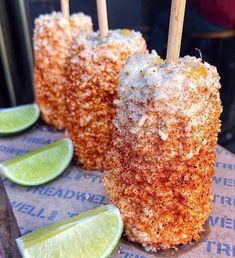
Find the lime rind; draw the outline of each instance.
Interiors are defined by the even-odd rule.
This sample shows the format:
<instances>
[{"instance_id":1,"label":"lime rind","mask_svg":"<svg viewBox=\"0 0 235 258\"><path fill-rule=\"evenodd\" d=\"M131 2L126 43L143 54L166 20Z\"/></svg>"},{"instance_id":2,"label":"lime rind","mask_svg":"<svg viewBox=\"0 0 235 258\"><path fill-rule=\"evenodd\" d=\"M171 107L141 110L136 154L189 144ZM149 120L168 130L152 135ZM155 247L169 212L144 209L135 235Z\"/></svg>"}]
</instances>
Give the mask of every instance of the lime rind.
<instances>
[{"instance_id":1,"label":"lime rind","mask_svg":"<svg viewBox=\"0 0 235 258\"><path fill-rule=\"evenodd\" d=\"M95 216L108 210L112 210L111 207L114 209L118 209L115 206L110 204L111 205L103 205L95 209L89 210L78 215L78 216L66 219L67 220L57 222L45 228L40 229L36 231L32 234L27 235L23 237L27 243L32 242L36 239L38 243L41 239L41 236L46 233L48 235L48 239L50 236L52 236L61 231L64 229L68 228L75 223L76 225L78 222L82 222L87 219ZM62 230L60 230L55 232L55 229L59 229L58 228ZM47 239L47 238L44 237L43 240Z\"/></svg>"},{"instance_id":2,"label":"lime rind","mask_svg":"<svg viewBox=\"0 0 235 258\"><path fill-rule=\"evenodd\" d=\"M20 112L25 109L29 109L32 108L33 114L32 118L20 126L14 128L10 128L6 129L1 128L1 124L0 127L0 136L4 136L16 133L18 133L25 130L31 126L38 120L40 113L40 111L38 106L35 102L34 104L22 105L17 107L0 109L0 112L13 112L17 110L19 113L20 116Z\"/></svg>"},{"instance_id":3,"label":"lime rind","mask_svg":"<svg viewBox=\"0 0 235 258\"><path fill-rule=\"evenodd\" d=\"M101 248L103 253L98 256L92 256L97 253L95 248L96 246L92 250L92 245L89 246L90 250L87 252L87 247L86 243L81 243L79 238L77 241L81 246L79 250L79 257L95 257L104 258L109 257L115 248L119 241L121 237L123 229L123 224L121 216L118 208L111 204L107 205L103 205L96 209L91 210L83 213L78 216L71 218L67 219L64 221L56 223L48 227L40 229L32 233L17 239L16 240L18 246L21 253L23 257L27 258L36 257L30 255L34 247L41 248L44 244L40 245L41 242L47 241L50 248L50 254L52 246L50 246L50 241L55 241L59 244L57 249L60 248L61 238L60 234L65 234L63 239L71 245L70 241L73 241L72 245L76 246L76 234L73 235L70 231L66 236L66 231L74 227L74 232L78 233L80 228L84 234L84 223L88 233L90 229L88 225L95 225L94 222L99 224L100 219L106 222L106 219L110 219L117 221L115 223L117 231L115 231L115 236L109 244L108 248L105 250L103 250L102 242L98 248ZM50 258L58 258L63 256L57 254L55 257L50 255ZM93 239L87 239L88 242L93 243L96 241ZM85 254L81 254L82 249L85 250ZM86 235L87 234L83 235L83 239L86 239ZM63 253L64 252L69 251L63 249ZM102 230L102 228L98 228L97 230ZM110 232L114 229L110 228ZM73 256L67 256L70 257L75 257ZM84 244L85 246L81 245ZM41 257L43 256L36 256Z\"/></svg>"},{"instance_id":4,"label":"lime rind","mask_svg":"<svg viewBox=\"0 0 235 258\"><path fill-rule=\"evenodd\" d=\"M0 173L5 177L11 181L18 184L26 186L34 186L46 183L54 179L60 175L67 168L71 161L73 156L73 152L74 150L72 142L69 138L65 138L65 139L60 140L42 147L35 150L14 158L3 163L0 163ZM55 148L61 144L61 142L66 142L67 148L68 146L68 151L66 157L63 157L64 162L63 162L58 170L53 172L50 176L34 182L32 181L22 180L16 177L9 172L8 166L21 161L23 159L21 158L26 158L31 159L33 155L36 155L44 151L48 151L48 147L52 148L55 147ZM45 159L45 164L47 161L46 156Z\"/></svg>"}]
</instances>

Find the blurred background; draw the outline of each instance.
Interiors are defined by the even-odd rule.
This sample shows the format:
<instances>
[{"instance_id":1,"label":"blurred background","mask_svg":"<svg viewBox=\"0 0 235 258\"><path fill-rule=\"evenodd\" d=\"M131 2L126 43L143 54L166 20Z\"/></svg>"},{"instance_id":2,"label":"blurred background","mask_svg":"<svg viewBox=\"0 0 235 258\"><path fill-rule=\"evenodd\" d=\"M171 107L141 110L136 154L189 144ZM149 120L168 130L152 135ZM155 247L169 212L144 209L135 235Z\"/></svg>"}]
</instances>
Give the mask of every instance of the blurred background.
<instances>
[{"instance_id":1,"label":"blurred background","mask_svg":"<svg viewBox=\"0 0 235 258\"><path fill-rule=\"evenodd\" d=\"M181 56L188 54L197 56L217 67L220 74L222 87L220 92L223 104L222 125L222 131L219 137L219 143L235 153L235 0L188 0L186 10ZM33 81L33 56L32 41L34 25L34 19L41 14L52 12L54 10L60 10L60 0L0 0L0 107L7 107L22 104L34 102ZM107 0L109 19L109 25L111 29L118 28L131 28L141 31L146 38L149 50L154 49L165 59L170 9L170 0ZM70 5L71 13L80 11L92 16L95 30L97 27L96 0L70 0Z\"/></svg>"}]
</instances>

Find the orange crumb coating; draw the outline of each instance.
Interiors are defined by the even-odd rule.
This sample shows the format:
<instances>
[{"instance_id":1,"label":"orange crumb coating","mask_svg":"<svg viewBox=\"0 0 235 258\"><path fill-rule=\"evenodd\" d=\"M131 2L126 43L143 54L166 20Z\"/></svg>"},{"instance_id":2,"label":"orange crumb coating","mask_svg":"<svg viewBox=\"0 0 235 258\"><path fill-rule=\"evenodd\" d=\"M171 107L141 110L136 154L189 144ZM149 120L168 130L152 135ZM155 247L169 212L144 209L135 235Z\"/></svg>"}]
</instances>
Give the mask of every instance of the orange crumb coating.
<instances>
[{"instance_id":1,"label":"orange crumb coating","mask_svg":"<svg viewBox=\"0 0 235 258\"><path fill-rule=\"evenodd\" d=\"M211 201L212 197L211 192L212 178L214 174L215 152L217 137L220 127L219 117L222 110L218 89L220 88L219 77L216 68L195 58L186 56L180 59L179 64L154 64L153 54L149 55L131 57L121 73L115 122L114 144L109 156L112 168L104 177L103 181L106 192L111 202L119 208L124 222L126 234L131 241L142 244L147 250L168 249L175 246L188 243L193 240L199 240L205 222L212 208Z\"/></svg>"},{"instance_id":2,"label":"orange crumb coating","mask_svg":"<svg viewBox=\"0 0 235 258\"><path fill-rule=\"evenodd\" d=\"M82 31L89 34L92 30L92 25L91 18L81 13L71 15L69 21L64 18L61 13L53 13L49 15L42 15L37 18L35 22L34 39L34 55L35 59L34 72L34 80L36 100L40 108L42 120L58 129L64 129L64 89L65 81L64 72L65 58L73 38L77 35L78 31Z\"/></svg>"},{"instance_id":3,"label":"orange crumb coating","mask_svg":"<svg viewBox=\"0 0 235 258\"><path fill-rule=\"evenodd\" d=\"M67 82L65 94L66 113L65 118L65 125L67 133L72 140L75 148L75 159L82 163L86 169L101 170L107 169L107 164L105 160L105 156L111 145L112 134L114 129L112 121L115 114L115 108L112 101L117 97L118 78L119 73L129 55L135 53L147 53L145 40L139 32L125 30L124 34L122 30L109 31L109 35L101 42L98 34L94 33L86 39L74 41L69 53L66 63L66 74Z\"/></svg>"}]
</instances>

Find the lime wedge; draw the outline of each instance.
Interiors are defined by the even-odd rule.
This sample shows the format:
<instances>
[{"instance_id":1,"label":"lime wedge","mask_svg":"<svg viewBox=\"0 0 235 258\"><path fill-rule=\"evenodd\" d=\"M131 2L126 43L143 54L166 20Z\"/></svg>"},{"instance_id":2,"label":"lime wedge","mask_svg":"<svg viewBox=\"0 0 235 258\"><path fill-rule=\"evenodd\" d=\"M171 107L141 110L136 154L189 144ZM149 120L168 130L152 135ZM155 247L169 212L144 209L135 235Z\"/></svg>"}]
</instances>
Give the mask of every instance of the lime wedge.
<instances>
[{"instance_id":1,"label":"lime wedge","mask_svg":"<svg viewBox=\"0 0 235 258\"><path fill-rule=\"evenodd\" d=\"M69 164L72 158L73 154L73 145L71 139L63 139L47 145L43 147L37 149L26 154L19 156L0 164L0 171L5 177L14 182L18 184L32 186L42 184L47 182L55 178L62 173Z\"/></svg>"},{"instance_id":2,"label":"lime wedge","mask_svg":"<svg viewBox=\"0 0 235 258\"><path fill-rule=\"evenodd\" d=\"M54 224L31 233L16 240L19 248L23 257L32 258L95 258L108 257L112 252L118 243L123 231L123 224L119 210L113 205L104 205L92 210L82 213L78 216Z\"/></svg>"},{"instance_id":3,"label":"lime wedge","mask_svg":"<svg viewBox=\"0 0 235 258\"><path fill-rule=\"evenodd\" d=\"M16 133L26 129L35 123L39 117L40 112L38 107L37 104L30 104L28 105L24 105L12 108L6 108L0 109L0 135L4 135L9 134Z\"/></svg>"}]
</instances>

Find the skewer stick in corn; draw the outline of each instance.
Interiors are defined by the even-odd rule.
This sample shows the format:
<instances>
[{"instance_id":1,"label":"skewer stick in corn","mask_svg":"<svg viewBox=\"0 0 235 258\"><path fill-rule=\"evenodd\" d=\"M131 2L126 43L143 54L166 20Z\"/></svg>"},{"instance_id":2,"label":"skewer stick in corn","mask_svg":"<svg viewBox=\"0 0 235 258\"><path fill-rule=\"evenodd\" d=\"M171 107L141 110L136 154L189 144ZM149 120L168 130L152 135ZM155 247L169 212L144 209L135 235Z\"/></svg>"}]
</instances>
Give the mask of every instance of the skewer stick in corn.
<instances>
[{"instance_id":1,"label":"skewer stick in corn","mask_svg":"<svg viewBox=\"0 0 235 258\"><path fill-rule=\"evenodd\" d=\"M108 32L108 26L107 9L106 0L97 0L96 3L97 3L97 7L98 19L100 34L101 39L102 39L107 36Z\"/></svg>"},{"instance_id":2,"label":"skewer stick in corn","mask_svg":"<svg viewBox=\"0 0 235 258\"><path fill-rule=\"evenodd\" d=\"M219 94L219 75L216 68L198 58L187 56L179 58L179 49L183 20L182 8L184 0L173 0L172 14L171 19L176 19L176 23L172 21L169 43L167 65L163 62L161 63L156 53L137 55L130 56L121 72L119 77L118 98L115 111L113 141L108 156L111 169L105 174L103 181L105 190L110 201L120 209L124 224L125 232L129 240L142 244L149 251L174 248L178 245L189 243L193 240L199 240L200 233L204 231L204 224L212 209L211 201L212 197L211 188L216 156L216 145L220 124L219 116L222 110ZM173 47L176 41L177 47Z\"/></svg>"},{"instance_id":3,"label":"skewer stick in corn","mask_svg":"<svg viewBox=\"0 0 235 258\"><path fill-rule=\"evenodd\" d=\"M61 7L62 13L64 17L64 18L68 20L69 18L69 0L61 0Z\"/></svg>"},{"instance_id":4,"label":"skewer stick in corn","mask_svg":"<svg viewBox=\"0 0 235 258\"><path fill-rule=\"evenodd\" d=\"M166 57L167 64L173 62L177 63L180 55L181 42L184 19L186 0L172 0L171 11L169 29L168 39L167 52L167 59Z\"/></svg>"}]
</instances>

